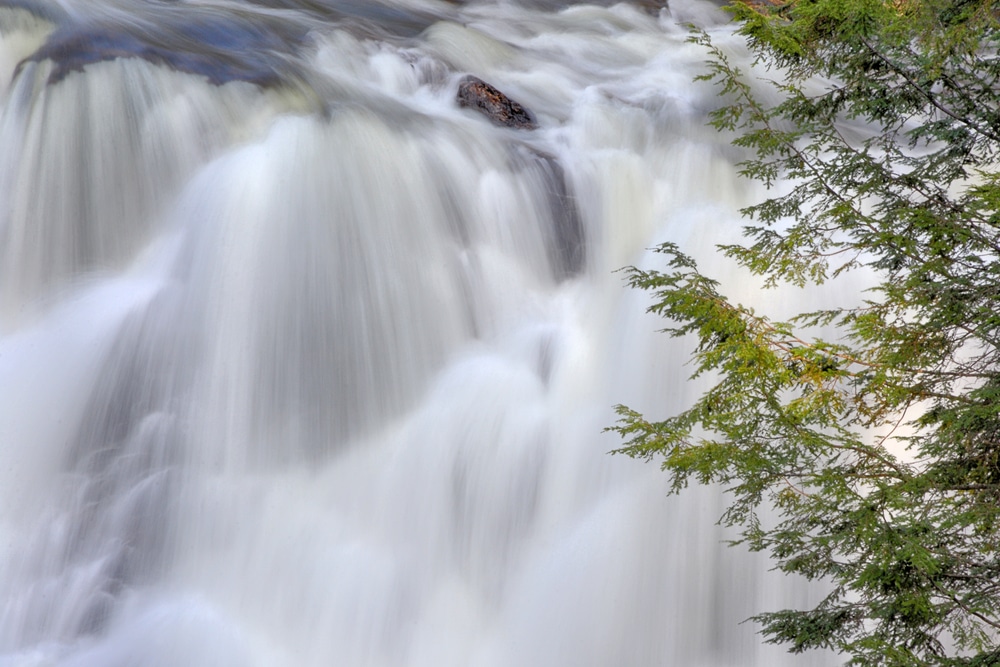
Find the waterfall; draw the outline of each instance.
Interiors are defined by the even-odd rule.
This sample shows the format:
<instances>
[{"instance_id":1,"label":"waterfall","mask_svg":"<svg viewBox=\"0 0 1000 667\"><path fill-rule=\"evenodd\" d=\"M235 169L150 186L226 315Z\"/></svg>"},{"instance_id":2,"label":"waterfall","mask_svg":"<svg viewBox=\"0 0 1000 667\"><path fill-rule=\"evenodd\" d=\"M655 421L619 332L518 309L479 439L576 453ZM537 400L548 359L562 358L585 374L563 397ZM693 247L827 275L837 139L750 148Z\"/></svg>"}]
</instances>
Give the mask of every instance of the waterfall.
<instances>
[{"instance_id":1,"label":"waterfall","mask_svg":"<svg viewBox=\"0 0 1000 667\"><path fill-rule=\"evenodd\" d=\"M625 289L618 267L655 263L646 248L671 239L726 272L711 246L739 233L738 208L760 194L736 176L733 148L704 124L716 92L692 81L707 56L686 39L688 21L707 27L735 59L744 58L723 14L710 2L584 4L546 0L459 2L440 0L2 0L0 6L0 664L4 667L273 667L751 666L830 664L763 645L744 619L759 610L806 604L813 593L769 572L767 561L727 548L717 521L724 499L712 488L671 497L656 465L611 456L615 403L663 415L693 399L684 343L656 333L662 324L644 312L648 296ZM537 128L507 128L455 100L459 86L471 74L527 108Z\"/></svg>"}]
</instances>

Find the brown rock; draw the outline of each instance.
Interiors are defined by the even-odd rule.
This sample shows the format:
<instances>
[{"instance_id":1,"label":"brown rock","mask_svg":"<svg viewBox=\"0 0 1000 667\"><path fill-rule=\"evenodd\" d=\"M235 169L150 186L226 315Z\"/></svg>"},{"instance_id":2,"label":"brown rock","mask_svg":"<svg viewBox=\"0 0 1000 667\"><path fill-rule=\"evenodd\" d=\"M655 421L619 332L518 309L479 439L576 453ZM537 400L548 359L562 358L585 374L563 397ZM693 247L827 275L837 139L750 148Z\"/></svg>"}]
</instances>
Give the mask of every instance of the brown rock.
<instances>
[{"instance_id":1,"label":"brown rock","mask_svg":"<svg viewBox=\"0 0 1000 667\"><path fill-rule=\"evenodd\" d=\"M457 99L460 106L472 109L484 115L495 124L505 127L520 129L534 129L538 127L532 114L521 105L491 85L471 75L463 80L458 89Z\"/></svg>"}]
</instances>

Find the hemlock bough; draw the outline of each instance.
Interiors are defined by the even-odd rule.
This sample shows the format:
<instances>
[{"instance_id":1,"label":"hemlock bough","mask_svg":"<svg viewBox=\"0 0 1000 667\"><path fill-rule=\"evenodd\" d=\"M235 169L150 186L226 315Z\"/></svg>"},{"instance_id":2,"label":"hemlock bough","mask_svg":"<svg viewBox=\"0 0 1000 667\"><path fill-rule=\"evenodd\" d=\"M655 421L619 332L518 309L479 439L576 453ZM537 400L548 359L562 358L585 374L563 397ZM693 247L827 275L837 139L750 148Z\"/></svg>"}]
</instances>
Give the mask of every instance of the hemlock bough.
<instances>
[{"instance_id":1,"label":"hemlock bough","mask_svg":"<svg viewBox=\"0 0 1000 667\"><path fill-rule=\"evenodd\" d=\"M742 173L766 184L788 183L787 191L746 209L745 243L719 249L772 284L815 284L862 267L875 273L876 284L859 307L807 312L780 323L730 300L676 245L663 245L664 271L628 269L628 282L655 295L651 311L671 321L671 334L695 336L694 371L716 381L688 410L656 422L622 405L616 430L626 441L620 453L661 461L677 492L692 480L726 486L730 501L721 522L740 529L740 544L770 554L783 572L828 582L829 594L812 609L761 612L756 618L766 639L797 652L820 647L839 651L852 666L983 666L1000 664L1000 166L1000 8L986 0L792 0L784 4L738 3L731 7L757 63L752 72L740 72L703 32L692 37L711 51L710 71L703 78L718 85L725 101L711 122L750 154ZM764 74L780 96L779 103L765 106L747 77ZM805 333L820 325L841 332L830 340L815 340ZM778 518L762 524L757 510L772 505Z\"/></svg>"}]
</instances>

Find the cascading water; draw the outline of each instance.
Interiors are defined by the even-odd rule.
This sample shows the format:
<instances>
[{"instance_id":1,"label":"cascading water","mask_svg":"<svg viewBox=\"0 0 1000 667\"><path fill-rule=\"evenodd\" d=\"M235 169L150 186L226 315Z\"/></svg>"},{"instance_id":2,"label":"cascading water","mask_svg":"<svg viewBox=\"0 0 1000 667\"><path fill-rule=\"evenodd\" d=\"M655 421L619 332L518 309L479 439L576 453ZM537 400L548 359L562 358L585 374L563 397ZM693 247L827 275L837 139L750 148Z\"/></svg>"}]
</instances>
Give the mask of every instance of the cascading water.
<instances>
[{"instance_id":1,"label":"cascading water","mask_svg":"<svg viewBox=\"0 0 1000 667\"><path fill-rule=\"evenodd\" d=\"M613 269L645 261L643 249L668 238L697 253L739 230L737 207L747 199L725 140L703 126L715 91L690 83L705 58L680 24L692 20L731 40L715 5L696 2L603 6L547 2L311 1L8 0L0 3L0 538L0 665L132 666L705 666L826 664L763 647L743 619L756 610L801 603L806 593L764 573L767 563L727 549L714 525L722 502L712 489L668 499L657 466L606 455L620 443L605 433L617 402L661 414L691 399L683 346L654 332L661 324L643 313L645 295L628 292ZM501 89L533 112L538 129L505 129L455 102L459 83L470 73Z\"/></svg>"}]
</instances>

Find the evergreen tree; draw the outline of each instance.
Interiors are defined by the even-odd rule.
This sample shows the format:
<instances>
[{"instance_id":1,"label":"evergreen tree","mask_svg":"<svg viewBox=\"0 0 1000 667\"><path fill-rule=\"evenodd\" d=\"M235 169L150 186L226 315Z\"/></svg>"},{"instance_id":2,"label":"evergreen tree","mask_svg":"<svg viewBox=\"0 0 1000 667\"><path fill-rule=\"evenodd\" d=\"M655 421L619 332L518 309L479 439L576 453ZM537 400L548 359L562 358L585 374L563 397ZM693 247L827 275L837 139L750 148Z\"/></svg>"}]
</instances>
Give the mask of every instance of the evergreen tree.
<instances>
[{"instance_id":1,"label":"evergreen tree","mask_svg":"<svg viewBox=\"0 0 1000 667\"><path fill-rule=\"evenodd\" d=\"M781 571L827 582L829 593L814 609L764 612L755 617L768 641L787 645L794 652L823 647L841 652L852 666L1000 665L1000 166L1000 8L989 0L791 0L785 4L739 3L731 7L756 61L752 72L740 72L704 32L693 37L712 53L707 79L720 85L724 103L711 122L749 152L742 173L767 184L789 183L784 193L746 209L745 243L720 249L772 285L818 283L861 267L875 274L875 285L858 307L808 312L780 323L728 299L679 247L666 244L664 271L628 270L629 283L654 294L653 311L670 321L670 333L695 336L694 370L715 382L688 410L656 422L622 406L618 426L628 456L659 460L678 492L691 481L722 484L730 494L722 523L739 528L739 543L770 554ZM769 78L781 101L765 106L748 76ZM824 341L806 335L818 325L840 332ZM761 506L772 507L777 517L760 522Z\"/></svg>"}]
</instances>

